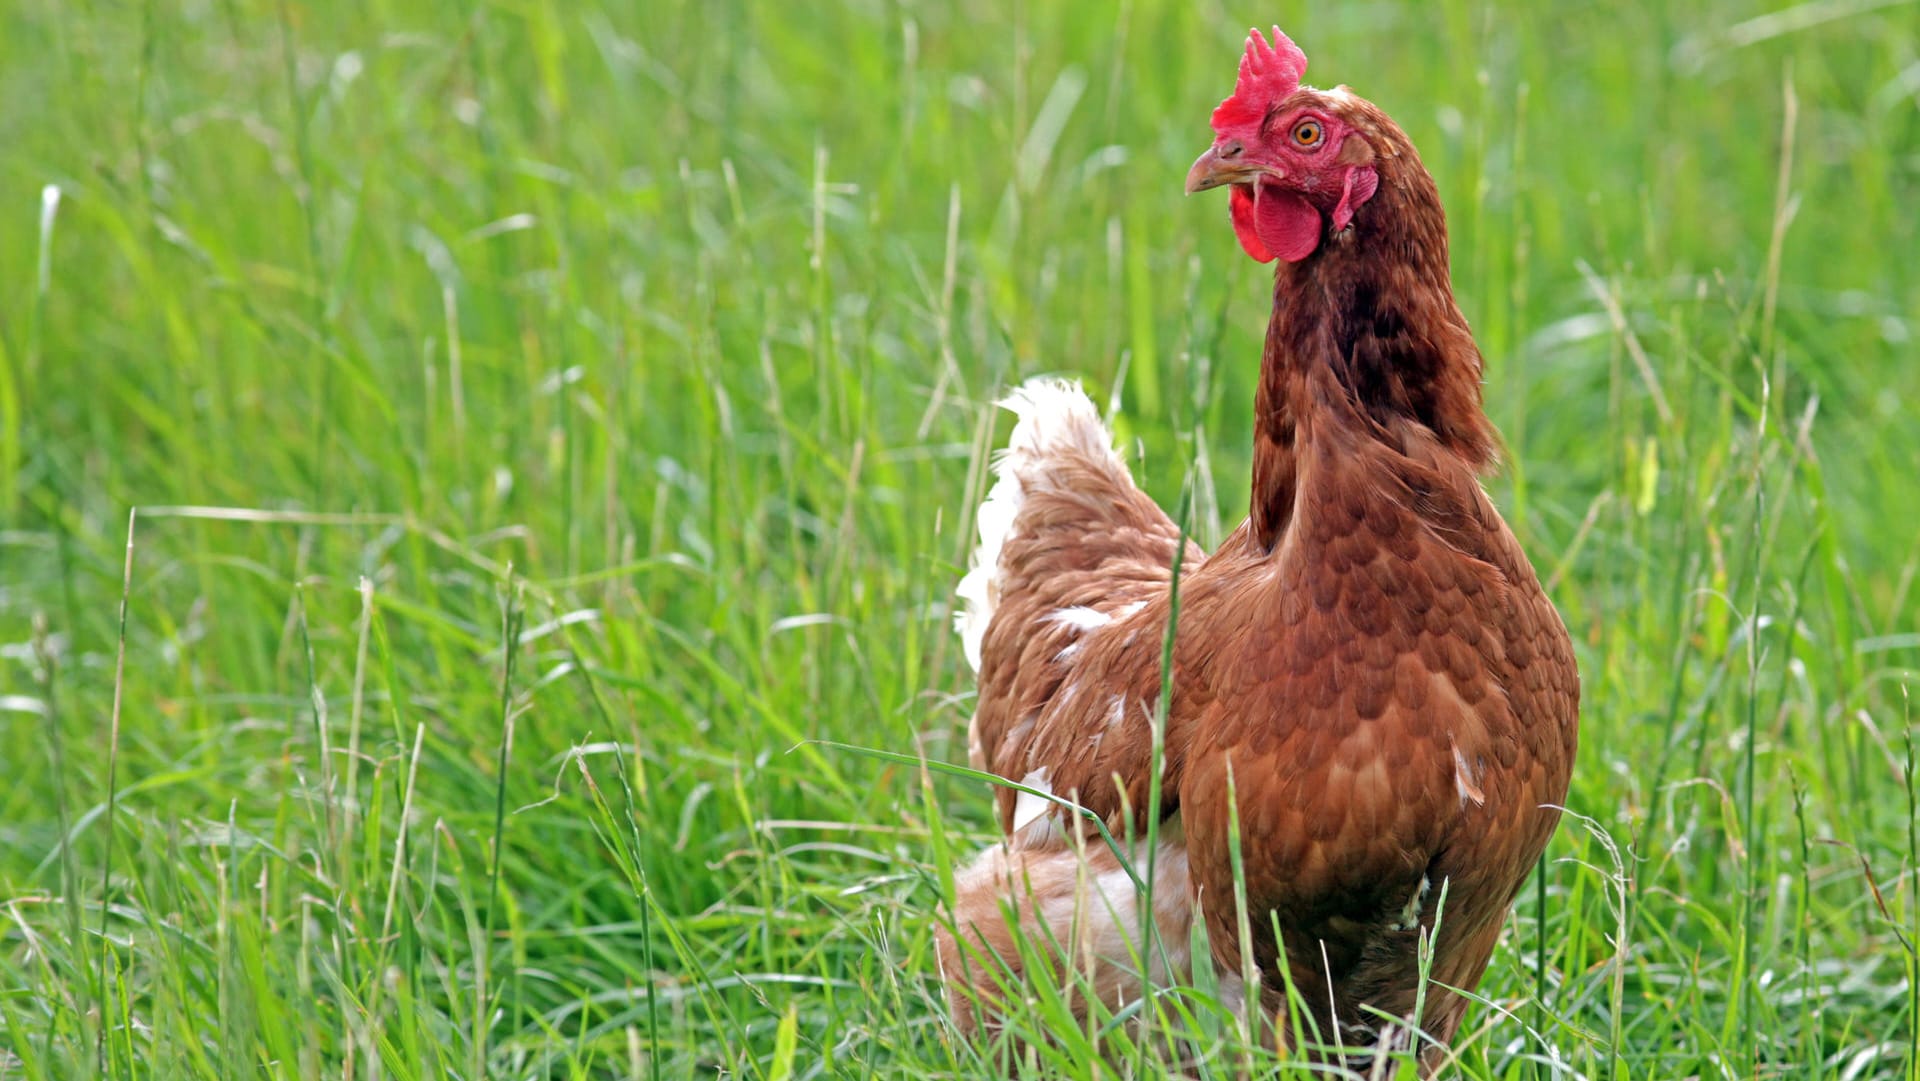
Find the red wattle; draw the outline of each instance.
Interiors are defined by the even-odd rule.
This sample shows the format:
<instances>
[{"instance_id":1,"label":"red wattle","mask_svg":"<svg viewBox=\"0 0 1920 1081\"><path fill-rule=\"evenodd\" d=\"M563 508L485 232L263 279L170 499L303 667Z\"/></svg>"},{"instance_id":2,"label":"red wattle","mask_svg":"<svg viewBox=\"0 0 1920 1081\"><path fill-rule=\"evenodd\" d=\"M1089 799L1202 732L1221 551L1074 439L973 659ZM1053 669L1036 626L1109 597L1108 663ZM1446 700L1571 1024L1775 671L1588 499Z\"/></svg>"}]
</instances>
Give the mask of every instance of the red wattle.
<instances>
[{"instance_id":1,"label":"red wattle","mask_svg":"<svg viewBox=\"0 0 1920 1081\"><path fill-rule=\"evenodd\" d=\"M1322 219L1320 212L1299 194L1273 186L1261 184L1254 198L1254 225L1257 236L1265 250L1289 262L1298 262L1312 254L1320 242Z\"/></svg>"},{"instance_id":2,"label":"red wattle","mask_svg":"<svg viewBox=\"0 0 1920 1081\"><path fill-rule=\"evenodd\" d=\"M1230 191L1230 213L1237 238L1248 255L1261 264L1271 262L1275 257L1262 242L1255 223L1255 199L1248 185L1235 184Z\"/></svg>"}]
</instances>

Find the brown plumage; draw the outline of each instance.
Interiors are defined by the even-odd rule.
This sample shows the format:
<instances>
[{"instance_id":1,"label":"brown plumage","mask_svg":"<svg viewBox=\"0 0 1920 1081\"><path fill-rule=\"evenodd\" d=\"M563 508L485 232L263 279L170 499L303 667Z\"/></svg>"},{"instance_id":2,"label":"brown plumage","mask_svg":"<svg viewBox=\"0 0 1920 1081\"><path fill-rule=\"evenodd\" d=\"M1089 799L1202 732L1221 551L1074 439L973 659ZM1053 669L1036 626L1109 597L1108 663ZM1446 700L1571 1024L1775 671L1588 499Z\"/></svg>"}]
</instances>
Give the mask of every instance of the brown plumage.
<instances>
[{"instance_id":1,"label":"brown plumage","mask_svg":"<svg viewBox=\"0 0 1920 1081\"><path fill-rule=\"evenodd\" d=\"M1276 30L1272 46L1254 34L1236 92L1213 117L1218 140L1189 178L1190 191L1233 183L1233 221L1250 255L1279 260L1257 397L1251 514L1210 556L1189 545L1184 558L1160 801L1150 807L1151 729L1178 528L1133 484L1090 403L1065 383L1028 384L1008 401L1020 418L981 516L982 552L960 591L969 606L959 619L980 683L969 748L976 767L1079 801L1120 836L1141 835L1151 814L1161 825L1155 917L1179 969L1192 916L1205 919L1214 966L1229 988L1243 967L1228 830L1237 815L1259 999L1271 1023L1284 1006L1282 962L1325 1042L1366 1049L1384 1035L1378 1014L1410 1020L1442 1044L1456 1032L1469 991L1479 982L1511 902L1554 830L1575 750L1579 683L1567 634L1521 549L1478 483L1497 438L1481 410L1481 357L1451 293L1444 217L1435 186L1403 132L1376 107L1346 92L1298 87L1306 59ZM1006 838L959 876L953 914L961 939L942 933L942 966L963 1029L991 1028L1003 988L989 957L1020 971L1002 906L1012 905L1029 935L1067 951L1052 967L1082 968L1109 1008L1139 994L1137 901L1117 857L1045 802L1001 788L997 813ZM1432 931L1443 889L1446 900L1423 1017L1414 1018L1420 936ZM1282 1024L1278 1037L1298 1046L1309 1035Z\"/></svg>"}]
</instances>

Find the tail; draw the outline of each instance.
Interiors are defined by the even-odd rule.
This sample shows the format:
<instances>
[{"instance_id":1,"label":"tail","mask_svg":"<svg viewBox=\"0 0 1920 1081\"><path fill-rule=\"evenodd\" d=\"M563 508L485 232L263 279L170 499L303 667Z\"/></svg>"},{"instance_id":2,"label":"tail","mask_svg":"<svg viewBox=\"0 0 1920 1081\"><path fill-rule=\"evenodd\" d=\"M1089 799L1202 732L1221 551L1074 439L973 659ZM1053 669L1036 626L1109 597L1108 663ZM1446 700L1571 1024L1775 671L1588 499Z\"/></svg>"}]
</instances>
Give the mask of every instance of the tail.
<instances>
[{"instance_id":1,"label":"tail","mask_svg":"<svg viewBox=\"0 0 1920 1081\"><path fill-rule=\"evenodd\" d=\"M1093 404L1075 384L1043 378L1019 387L1002 403L1020 418L994 467L998 478L978 512L980 543L971 569L959 585L956 624L980 687L967 737L971 764L1012 779L1048 769L1057 788L1097 801L1112 795L1111 777L1145 777L1144 744L1135 739L1102 744L1119 700L1142 697L1134 688L1154 679L1159 654L1150 646L1165 618L1150 606L1166 599L1170 568L1181 540L1179 528L1133 482ZM1065 689L1081 654L1102 652L1100 693L1076 700ZM1012 829L1014 794L1005 788L997 794L1005 829ZM1187 567L1200 563L1198 548L1188 545ZM1121 656L1110 655L1131 642L1148 643ZM1060 753L1075 746L1085 754Z\"/></svg>"},{"instance_id":2,"label":"tail","mask_svg":"<svg viewBox=\"0 0 1920 1081\"><path fill-rule=\"evenodd\" d=\"M961 580L956 594L965 604L955 619L969 664L978 672L986 629L1005 592L1008 574L1002 558L1032 493L1110 490L1114 495L1137 494L1123 461L1112 447L1112 435L1077 382L1043 378L1027 382L997 403L1019 416L1007 446L996 462L997 480L976 513L980 540L971 569Z\"/></svg>"}]
</instances>

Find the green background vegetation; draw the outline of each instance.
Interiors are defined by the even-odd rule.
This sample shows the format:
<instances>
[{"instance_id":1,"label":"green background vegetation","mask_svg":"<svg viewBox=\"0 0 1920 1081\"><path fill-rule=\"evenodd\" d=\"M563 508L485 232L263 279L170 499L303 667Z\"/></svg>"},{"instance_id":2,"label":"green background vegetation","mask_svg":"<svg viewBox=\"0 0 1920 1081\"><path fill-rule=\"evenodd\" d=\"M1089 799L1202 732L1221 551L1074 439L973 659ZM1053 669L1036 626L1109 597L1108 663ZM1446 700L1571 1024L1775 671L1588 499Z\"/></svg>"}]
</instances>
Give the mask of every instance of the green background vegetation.
<instances>
[{"instance_id":1,"label":"green background vegetation","mask_svg":"<svg viewBox=\"0 0 1920 1081\"><path fill-rule=\"evenodd\" d=\"M1915 768L1920 360L1920 6L1871 0L1535 5L1158 2L339 2L8 0L0 5L0 917L0 1078L986 1076L946 1027L929 944L941 873L988 834L983 787L807 740L961 761L971 685L948 622L1000 386L1037 372L1075 373L1107 402L1144 486L1170 504L1193 477L1196 533L1209 543L1240 519L1267 274L1238 253L1221 199L1180 196L1249 23L1281 22L1313 56L1310 82L1346 82L1397 117L1421 149L1450 209L1457 290L1488 359L1487 404L1510 449L1491 487L1570 623L1586 681L1583 744L1566 823L1512 921L1459 1045L1464 1076L1915 1078ZM1065 1076L1094 1069L1085 1038L1066 1036L1033 1065ZM1070 1030L1042 1000L1015 1024Z\"/></svg>"}]
</instances>

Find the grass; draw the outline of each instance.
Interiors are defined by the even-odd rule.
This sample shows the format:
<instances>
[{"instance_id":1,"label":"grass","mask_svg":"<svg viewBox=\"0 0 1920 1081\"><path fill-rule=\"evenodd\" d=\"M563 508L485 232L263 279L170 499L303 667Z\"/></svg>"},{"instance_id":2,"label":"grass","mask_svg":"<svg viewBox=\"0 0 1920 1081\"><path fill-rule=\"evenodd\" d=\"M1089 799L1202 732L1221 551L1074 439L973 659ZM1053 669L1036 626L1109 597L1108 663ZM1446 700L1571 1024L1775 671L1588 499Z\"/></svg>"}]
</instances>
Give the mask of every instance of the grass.
<instances>
[{"instance_id":1,"label":"grass","mask_svg":"<svg viewBox=\"0 0 1920 1081\"><path fill-rule=\"evenodd\" d=\"M1146 487L1171 506L1191 477L1194 532L1209 544L1242 515L1265 274L1237 252L1220 202L1178 194L1249 22L1281 21L1315 58L1312 79L1353 84L1409 129L1450 206L1457 288L1489 361L1488 406L1510 449L1492 489L1567 617L1585 676L1583 743L1565 825L1516 911L1458 1045L1461 1077L1920 1079L1915 714L1920 267L1920 6L1883 0L1532 7L1473 4L1001 3L204 2L11 0L0 17L0 711L0 1078L555 1078L988 1076L992 1065L952 1037L933 970L930 924L944 880L990 830L986 788L931 765L962 760L970 686L947 620L1000 386L1042 370L1077 374L1109 401ZM1090 1041L1066 1039L1034 1068L1091 1074ZM1037 1000L1017 1023L1058 1030L1058 1004ZM1122 1052L1120 1074L1166 1060Z\"/></svg>"}]
</instances>

